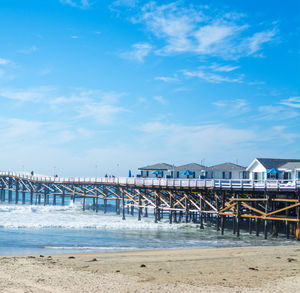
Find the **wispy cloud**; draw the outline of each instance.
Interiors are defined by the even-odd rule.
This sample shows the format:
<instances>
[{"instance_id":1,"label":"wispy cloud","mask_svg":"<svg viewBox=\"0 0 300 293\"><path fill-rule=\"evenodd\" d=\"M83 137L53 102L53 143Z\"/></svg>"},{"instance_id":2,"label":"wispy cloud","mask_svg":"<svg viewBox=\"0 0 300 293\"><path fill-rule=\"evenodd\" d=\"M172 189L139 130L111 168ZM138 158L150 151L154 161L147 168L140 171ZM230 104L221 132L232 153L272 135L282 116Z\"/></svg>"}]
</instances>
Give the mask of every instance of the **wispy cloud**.
<instances>
[{"instance_id":1,"label":"wispy cloud","mask_svg":"<svg viewBox=\"0 0 300 293\"><path fill-rule=\"evenodd\" d=\"M0 65L6 65L11 63L11 61L7 59L1 58L0 59Z\"/></svg>"},{"instance_id":2,"label":"wispy cloud","mask_svg":"<svg viewBox=\"0 0 300 293\"><path fill-rule=\"evenodd\" d=\"M247 38L244 43L245 43L245 47L248 48L248 55L251 55L260 51L261 51L263 44L267 43L273 40L277 33L278 33L276 29L271 29L273 30L268 30L256 33L251 37Z\"/></svg>"},{"instance_id":3,"label":"wispy cloud","mask_svg":"<svg viewBox=\"0 0 300 293\"><path fill-rule=\"evenodd\" d=\"M91 5L90 1L88 0L60 0L61 3L66 5L70 5L70 6L78 8L83 9L89 8Z\"/></svg>"},{"instance_id":4,"label":"wispy cloud","mask_svg":"<svg viewBox=\"0 0 300 293\"><path fill-rule=\"evenodd\" d=\"M163 123L159 121L152 121L141 126L141 130L144 134L143 139L143 143L152 149L158 148L161 155L172 157L184 153L185 160L192 160L200 153L202 158L213 158L214 161L234 160L239 157L246 158L250 161L258 153L270 153L269 144L279 144L288 146L295 143L295 139L299 138L299 134L291 132L286 126L274 128L264 125L261 127L253 127L240 128L236 126L231 126L225 123L201 125L188 125L169 123ZM205 140L204 144L194 143Z\"/></svg>"},{"instance_id":5,"label":"wispy cloud","mask_svg":"<svg viewBox=\"0 0 300 293\"><path fill-rule=\"evenodd\" d=\"M233 128L227 125L221 124L214 124L189 126L178 124L171 124L155 121L143 124L141 129L145 134L145 143L154 148L153 143L159 141L159 148L161 152L166 154L172 152L176 154L184 152L185 157L195 157L195 155L201 153L201 156L207 157L216 156L226 153L230 153L231 155L235 152L240 153L242 147L246 148L251 142L256 139L257 135L253 130ZM204 138L206 143L200 144L194 142L203 141Z\"/></svg>"},{"instance_id":6,"label":"wispy cloud","mask_svg":"<svg viewBox=\"0 0 300 293\"><path fill-rule=\"evenodd\" d=\"M251 109L248 101L244 99L235 99L231 100L220 100L212 103L214 105L219 108L223 110L221 111L226 111L227 114L232 115L239 115L249 111Z\"/></svg>"},{"instance_id":7,"label":"wispy cloud","mask_svg":"<svg viewBox=\"0 0 300 293\"><path fill-rule=\"evenodd\" d=\"M124 52L120 54L121 57L125 59L134 60L140 62L144 62L145 57L147 57L151 51L152 50L152 46L150 44L146 43L137 43L132 46L133 48L132 50L128 52Z\"/></svg>"},{"instance_id":8,"label":"wispy cloud","mask_svg":"<svg viewBox=\"0 0 300 293\"><path fill-rule=\"evenodd\" d=\"M39 86L41 87L36 87L25 89L4 89L0 90L0 95L1 97L22 102L40 102L45 101L54 90L54 88L49 86Z\"/></svg>"},{"instance_id":9,"label":"wispy cloud","mask_svg":"<svg viewBox=\"0 0 300 293\"><path fill-rule=\"evenodd\" d=\"M154 96L153 99L163 105L165 105L167 103L165 99L161 96Z\"/></svg>"},{"instance_id":10,"label":"wispy cloud","mask_svg":"<svg viewBox=\"0 0 300 293\"><path fill-rule=\"evenodd\" d=\"M209 67L213 70L219 72L230 72L238 69L239 68L241 67L239 66L223 65L213 64Z\"/></svg>"},{"instance_id":11,"label":"wispy cloud","mask_svg":"<svg viewBox=\"0 0 300 293\"><path fill-rule=\"evenodd\" d=\"M259 114L258 119L263 120L284 120L294 118L299 116L300 114L299 112L292 110L282 106L267 105L265 106L261 106L258 108Z\"/></svg>"},{"instance_id":12,"label":"wispy cloud","mask_svg":"<svg viewBox=\"0 0 300 293\"><path fill-rule=\"evenodd\" d=\"M44 76L45 76L51 73L53 69L52 66L46 66L39 71L39 75Z\"/></svg>"},{"instance_id":13,"label":"wispy cloud","mask_svg":"<svg viewBox=\"0 0 300 293\"><path fill-rule=\"evenodd\" d=\"M287 99L281 101L280 104L288 106L294 108L300 108L300 96L294 96L296 97L291 97Z\"/></svg>"},{"instance_id":14,"label":"wispy cloud","mask_svg":"<svg viewBox=\"0 0 300 293\"><path fill-rule=\"evenodd\" d=\"M166 5L159 5L154 2L150 2L142 7L137 17L133 18L133 23L143 23L149 31L166 43L154 52L158 54L167 55L183 53L193 53L199 55L219 56L225 58L237 59L244 56L257 56L258 52L262 51L264 45L272 41L278 32L276 29L272 28L251 33L249 29L249 24L245 22L245 16L234 12L223 13L214 11L206 7L196 6L191 5L187 7L178 2L174 2Z\"/></svg>"},{"instance_id":15,"label":"wispy cloud","mask_svg":"<svg viewBox=\"0 0 300 293\"><path fill-rule=\"evenodd\" d=\"M27 47L24 48L18 51L18 53L25 54L30 54L35 52L39 49L34 45L33 46Z\"/></svg>"},{"instance_id":16,"label":"wispy cloud","mask_svg":"<svg viewBox=\"0 0 300 293\"><path fill-rule=\"evenodd\" d=\"M131 7L135 7L139 1L140 0L117 0L112 3L112 7L124 6Z\"/></svg>"},{"instance_id":17,"label":"wispy cloud","mask_svg":"<svg viewBox=\"0 0 300 293\"><path fill-rule=\"evenodd\" d=\"M218 74L210 71L206 68L200 68L199 70L195 71L183 70L183 74L187 77L194 77L199 78L207 82L212 83L224 83L222 82L229 83L242 83L243 81L243 75L239 75L235 77L231 77Z\"/></svg>"},{"instance_id":18,"label":"wispy cloud","mask_svg":"<svg viewBox=\"0 0 300 293\"><path fill-rule=\"evenodd\" d=\"M176 76L170 77L162 76L159 76L155 77L155 80L159 80L167 83L169 82L173 82L178 81L178 77Z\"/></svg>"},{"instance_id":19,"label":"wispy cloud","mask_svg":"<svg viewBox=\"0 0 300 293\"><path fill-rule=\"evenodd\" d=\"M128 111L128 110L122 107L114 105L106 104L99 102L101 103L90 103L83 105L83 107L78 108L79 115L78 118L91 118L101 124L110 125L108 124L113 124L115 121L116 116L122 112L124 112Z\"/></svg>"},{"instance_id":20,"label":"wispy cloud","mask_svg":"<svg viewBox=\"0 0 300 293\"><path fill-rule=\"evenodd\" d=\"M99 90L72 89L69 93L59 94L59 89L49 86L42 86L27 89L8 89L0 90L0 97L12 100L15 100L21 103L38 103L50 110L57 112L64 112L67 106L68 110L68 114L70 114L76 119L90 118L102 124L113 124L118 113L124 112L128 112L128 109L118 104L120 100L126 93L106 92Z\"/></svg>"}]
</instances>

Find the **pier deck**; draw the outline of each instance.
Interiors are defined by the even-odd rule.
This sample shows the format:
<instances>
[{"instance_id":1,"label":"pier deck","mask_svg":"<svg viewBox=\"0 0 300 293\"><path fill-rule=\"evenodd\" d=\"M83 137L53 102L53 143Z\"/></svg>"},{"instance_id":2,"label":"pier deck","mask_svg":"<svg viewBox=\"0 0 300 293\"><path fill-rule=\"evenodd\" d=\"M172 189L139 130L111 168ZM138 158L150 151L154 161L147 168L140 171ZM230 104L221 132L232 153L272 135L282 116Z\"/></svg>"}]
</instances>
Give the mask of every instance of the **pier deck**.
<instances>
[{"instance_id":1,"label":"pier deck","mask_svg":"<svg viewBox=\"0 0 300 293\"><path fill-rule=\"evenodd\" d=\"M107 201L115 200L115 212L125 220L126 214L137 215L139 219L153 215L155 223L160 221L164 216L168 217L170 224L185 221L199 224L200 229L204 229L204 223L208 221L215 224L217 230L224 234L225 227L232 226L233 233L240 236L240 229L247 229L250 234L255 233L258 237L261 231L266 239L269 232L273 237L284 232L287 238L293 237L300 241L300 180L273 180L255 181L245 179L241 180L197 179L134 178L86 178L46 177L30 176L13 172L0 172L0 198L2 202L6 201L10 203L51 204L55 205L59 203L63 205L67 199L74 202L80 198L85 211L87 199L92 200L92 207L97 213L99 208L99 199L104 201L104 213L107 213Z\"/></svg>"}]
</instances>

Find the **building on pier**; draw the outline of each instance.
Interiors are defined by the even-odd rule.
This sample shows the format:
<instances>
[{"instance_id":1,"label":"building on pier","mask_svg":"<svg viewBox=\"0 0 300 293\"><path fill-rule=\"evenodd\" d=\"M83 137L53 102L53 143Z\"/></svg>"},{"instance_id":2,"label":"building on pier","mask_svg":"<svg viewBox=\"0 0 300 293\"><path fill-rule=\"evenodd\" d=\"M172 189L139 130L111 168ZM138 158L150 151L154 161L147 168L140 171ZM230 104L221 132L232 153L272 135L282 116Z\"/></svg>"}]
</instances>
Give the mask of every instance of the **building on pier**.
<instances>
[{"instance_id":1,"label":"building on pier","mask_svg":"<svg viewBox=\"0 0 300 293\"><path fill-rule=\"evenodd\" d=\"M228 162L220 164L209 167L196 163L192 163L176 166L164 163L160 163L139 168L141 172L137 177L150 178L165 178L188 179L248 179L248 173L245 167L235 164Z\"/></svg>"},{"instance_id":2,"label":"building on pier","mask_svg":"<svg viewBox=\"0 0 300 293\"><path fill-rule=\"evenodd\" d=\"M206 168L206 178L209 179L245 179L249 178L248 176L248 172L246 171L246 167L245 167L235 164L228 162L216 165Z\"/></svg>"},{"instance_id":3,"label":"building on pier","mask_svg":"<svg viewBox=\"0 0 300 293\"><path fill-rule=\"evenodd\" d=\"M283 159L261 158L255 158L248 167L247 170L249 174L251 180L263 180L267 179L282 180L291 180L300 179L300 160L296 159Z\"/></svg>"},{"instance_id":4,"label":"building on pier","mask_svg":"<svg viewBox=\"0 0 300 293\"><path fill-rule=\"evenodd\" d=\"M192 179L199 178L204 179L206 174L206 167L203 165L202 165L195 163L191 163L183 165L175 167L174 166L174 170L171 170L170 178L184 178ZM184 175L184 174L188 174L189 175Z\"/></svg>"},{"instance_id":5,"label":"building on pier","mask_svg":"<svg viewBox=\"0 0 300 293\"><path fill-rule=\"evenodd\" d=\"M171 170L175 167L174 166L166 163L159 163L151 165L150 165L143 167L137 169L142 173L138 174L138 177L149 178L163 178L170 175Z\"/></svg>"}]
</instances>

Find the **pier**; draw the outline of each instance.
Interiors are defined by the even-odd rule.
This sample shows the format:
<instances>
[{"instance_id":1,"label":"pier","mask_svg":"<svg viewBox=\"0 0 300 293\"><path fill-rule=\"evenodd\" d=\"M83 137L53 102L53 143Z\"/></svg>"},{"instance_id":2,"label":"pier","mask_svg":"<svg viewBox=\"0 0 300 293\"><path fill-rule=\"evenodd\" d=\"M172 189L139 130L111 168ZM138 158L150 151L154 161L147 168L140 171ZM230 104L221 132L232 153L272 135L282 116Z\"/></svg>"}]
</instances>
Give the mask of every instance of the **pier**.
<instances>
[{"instance_id":1,"label":"pier","mask_svg":"<svg viewBox=\"0 0 300 293\"><path fill-rule=\"evenodd\" d=\"M231 227L232 233L239 237L241 230L246 230L251 234L258 236L263 233L265 239L269 236L275 237L280 233L284 233L286 237L300 240L300 180L264 180L258 181L246 179L237 180L217 179L176 179L154 178L127 178L123 177L117 178L82 178L48 177L30 176L13 172L0 172L0 201L18 204L52 205L65 204L67 199L74 202L81 200L83 211L87 206L87 198L92 202L92 208L95 212L99 212L99 200L103 201L103 212L107 212L108 201L115 205L115 211L124 221L128 215L132 216L136 215L138 221L143 217L153 216L155 223L159 222L163 218L168 218L169 224L175 224L179 222L194 223L199 225L199 229L204 229L206 223L213 224L222 235Z\"/></svg>"}]
</instances>

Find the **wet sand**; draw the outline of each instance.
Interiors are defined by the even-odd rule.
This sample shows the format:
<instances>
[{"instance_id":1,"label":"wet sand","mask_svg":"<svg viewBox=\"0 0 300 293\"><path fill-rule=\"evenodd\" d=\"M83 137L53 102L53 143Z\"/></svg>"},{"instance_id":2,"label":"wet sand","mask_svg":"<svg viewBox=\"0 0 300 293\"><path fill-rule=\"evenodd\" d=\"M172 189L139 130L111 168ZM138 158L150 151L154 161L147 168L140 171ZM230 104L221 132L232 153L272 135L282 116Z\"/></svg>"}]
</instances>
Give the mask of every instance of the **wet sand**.
<instances>
[{"instance_id":1,"label":"wet sand","mask_svg":"<svg viewBox=\"0 0 300 293\"><path fill-rule=\"evenodd\" d=\"M145 251L113 253L102 253L31 256L0 256L0 292L151 292L252 292L279 292L300 292L300 245L293 246L259 247L253 247L175 250Z\"/></svg>"}]
</instances>

